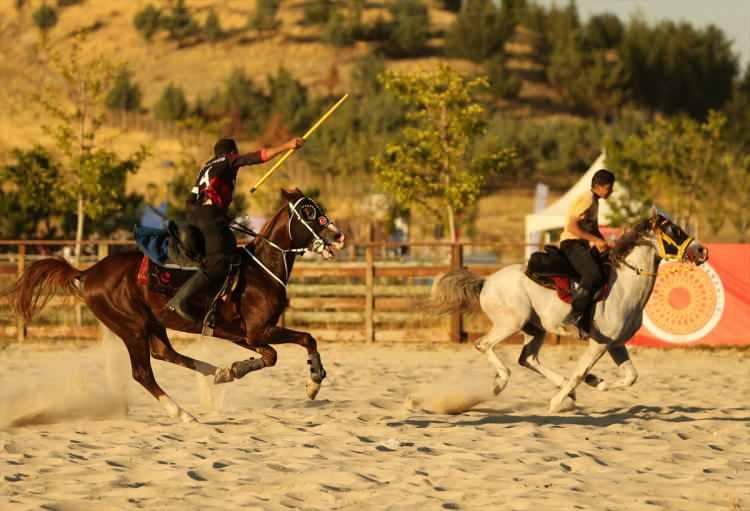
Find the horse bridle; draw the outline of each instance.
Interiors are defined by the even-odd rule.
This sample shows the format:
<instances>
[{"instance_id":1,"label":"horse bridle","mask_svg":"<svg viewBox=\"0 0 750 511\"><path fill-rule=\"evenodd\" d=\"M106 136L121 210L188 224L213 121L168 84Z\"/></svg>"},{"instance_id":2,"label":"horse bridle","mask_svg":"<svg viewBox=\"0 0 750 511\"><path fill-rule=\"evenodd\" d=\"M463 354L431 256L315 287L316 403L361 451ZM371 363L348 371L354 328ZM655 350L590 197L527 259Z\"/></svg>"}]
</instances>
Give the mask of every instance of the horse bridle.
<instances>
[{"instance_id":1,"label":"horse bridle","mask_svg":"<svg viewBox=\"0 0 750 511\"><path fill-rule=\"evenodd\" d=\"M656 234L657 250L661 259L667 261L681 261L684 257L687 249L694 239L693 237L689 236L681 243L678 243L659 226L656 218L652 222L652 231ZM650 272L632 265L623 258L620 262L625 266L633 271L638 275L657 277L657 272ZM665 244L674 248L676 252L673 254L668 253Z\"/></svg>"},{"instance_id":2,"label":"horse bridle","mask_svg":"<svg viewBox=\"0 0 750 511\"><path fill-rule=\"evenodd\" d=\"M277 244L266 237L241 224L234 223L230 226L236 230L252 236L264 242L281 253L284 266L284 277L283 279L278 276L263 263L254 253L249 250L247 246L243 247L244 251L268 274L286 290L288 290L288 285L289 273L287 259L287 254L291 253L304 255L307 251L318 251L314 248L300 248L284 249ZM320 209L318 205L311 199L307 197L302 197L293 204L289 201L288 204L293 215L290 215L288 223L288 230L290 241L294 244L294 239L291 227L292 218L295 217L308 229L313 236L313 240L312 247L321 247L326 248L332 244L321 237L312 229L307 221L305 221L297 210L298 205L305 199L312 201L316 208ZM326 216L326 224L329 222Z\"/></svg>"}]
</instances>

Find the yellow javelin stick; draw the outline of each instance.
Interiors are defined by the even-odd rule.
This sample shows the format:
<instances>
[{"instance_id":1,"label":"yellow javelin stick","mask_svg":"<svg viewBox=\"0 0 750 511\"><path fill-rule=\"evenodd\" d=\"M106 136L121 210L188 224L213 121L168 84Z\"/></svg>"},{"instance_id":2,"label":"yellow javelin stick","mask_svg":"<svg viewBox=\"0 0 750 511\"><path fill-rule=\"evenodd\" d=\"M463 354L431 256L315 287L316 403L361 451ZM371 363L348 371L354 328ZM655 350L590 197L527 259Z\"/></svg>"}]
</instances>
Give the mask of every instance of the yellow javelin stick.
<instances>
[{"instance_id":1,"label":"yellow javelin stick","mask_svg":"<svg viewBox=\"0 0 750 511\"><path fill-rule=\"evenodd\" d=\"M305 141L330 115L332 115L337 108L348 98L348 94L345 94L341 99L328 110L302 137ZM272 167L266 174L262 176L249 192L254 193L272 174L296 149L289 149Z\"/></svg>"}]
</instances>

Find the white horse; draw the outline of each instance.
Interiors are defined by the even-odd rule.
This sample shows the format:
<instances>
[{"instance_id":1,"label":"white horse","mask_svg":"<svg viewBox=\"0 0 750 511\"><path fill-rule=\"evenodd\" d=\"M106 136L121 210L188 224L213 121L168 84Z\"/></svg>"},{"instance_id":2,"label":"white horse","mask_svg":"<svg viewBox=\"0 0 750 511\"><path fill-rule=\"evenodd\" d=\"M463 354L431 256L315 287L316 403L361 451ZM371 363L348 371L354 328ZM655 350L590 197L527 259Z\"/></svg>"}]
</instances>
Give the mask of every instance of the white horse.
<instances>
[{"instance_id":1,"label":"white horse","mask_svg":"<svg viewBox=\"0 0 750 511\"><path fill-rule=\"evenodd\" d=\"M571 310L571 306L560 299L555 291L537 284L525 275L523 265L518 264L505 267L485 279L466 270L449 272L437 280L432 290L432 304L439 312L472 311L480 307L493 324L491 330L476 341L475 347L486 355L497 372L493 389L496 396L505 388L511 372L493 350L496 345L515 333L523 332L524 344L518 364L540 374L554 383L561 390L551 399L549 408L552 413L574 409L575 390L582 381L601 390L626 387L635 383L637 375L625 344L641 326L643 312L655 284L658 267L662 260L686 261L699 265L708 260L708 250L665 216L653 209L650 218L639 223L619 240L609 255L613 265L609 280L609 296L595 306L588 347L569 380L542 365L538 355L547 332L563 335L577 335L576 327L563 322ZM622 373L622 379L610 384L588 372L607 350Z\"/></svg>"}]
</instances>

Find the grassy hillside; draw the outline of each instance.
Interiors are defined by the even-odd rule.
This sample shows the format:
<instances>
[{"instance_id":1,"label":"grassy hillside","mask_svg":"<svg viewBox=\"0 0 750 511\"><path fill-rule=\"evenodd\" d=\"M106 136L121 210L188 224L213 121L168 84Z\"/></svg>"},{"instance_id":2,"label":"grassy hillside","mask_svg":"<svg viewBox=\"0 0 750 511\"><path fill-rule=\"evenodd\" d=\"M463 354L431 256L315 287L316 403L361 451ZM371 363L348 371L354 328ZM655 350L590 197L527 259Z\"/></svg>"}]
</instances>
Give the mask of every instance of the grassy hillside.
<instances>
[{"instance_id":1,"label":"grassy hillside","mask_svg":"<svg viewBox=\"0 0 750 511\"><path fill-rule=\"evenodd\" d=\"M66 52L78 32L86 31L85 52L102 52L131 70L143 93L142 103L147 110L154 105L166 85L172 83L182 86L190 101L210 95L234 69L242 69L261 86L266 86L265 76L284 66L315 95L340 94L349 90L351 69L357 61L375 50L372 43L360 42L349 48L337 48L320 41L320 27L304 25L303 20L304 0L284 0L279 11L280 29L272 35L261 35L245 27L256 3L249 0L188 0L187 5L201 24L211 8L217 12L228 37L215 44L205 42L183 45L169 39L162 30L148 43L133 27L133 18L138 11L150 4L167 9L173 2L150 0L105 1L85 0L79 4L59 9L59 23L48 34L46 46L53 51ZM9 1L0 4L0 48L4 56L0 63L5 92L0 97L0 107L5 114L0 119L0 158L5 158L9 149L49 141L41 128L45 120L38 107L30 99L49 77L45 74L39 47L41 37L31 18L31 12L41 4L41 0L30 0L20 14ZM169 164L190 157L203 162L209 155L213 141L210 135L179 135L174 129L153 122L146 111L139 119L113 120L103 136L116 150L129 151L146 142L155 154L128 183L128 189L142 191L149 182L159 183L162 196L175 171ZM543 122L551 118L570 117L558 104L558 98L541 77L541 70L530 57L535 35L520 29L507 49L511 56L508 66L519 73L524 80L518 102L500 102L498 106L510 115ZM482 201L476 226L477 236L487 239L522 239L523 215L531 209L531 190L517 188ZM431 37L424 57L411 59L390 59L387 63L388 68L410 70L432 67L443 61L465 72L478 72L480 67L469 61L441 57L445 33L455 19L455 14L441 9L437 1L430 4ZM287 185L320 187L326 198L365 192L372 185L365 183L353 184L332 180L322 183L303 165L292 159L269 185L269 189ZM389 15L382 2L368 2L363 13L364 24ZM331 204L333 214L355 217L369 214L354 204ZM265 169L256 167L242 172L238 190L246 190ZM253 149L254 141L242 141L242 149ZM358 108L351 101L345 108Z\"/></svg>"}]
</instances>

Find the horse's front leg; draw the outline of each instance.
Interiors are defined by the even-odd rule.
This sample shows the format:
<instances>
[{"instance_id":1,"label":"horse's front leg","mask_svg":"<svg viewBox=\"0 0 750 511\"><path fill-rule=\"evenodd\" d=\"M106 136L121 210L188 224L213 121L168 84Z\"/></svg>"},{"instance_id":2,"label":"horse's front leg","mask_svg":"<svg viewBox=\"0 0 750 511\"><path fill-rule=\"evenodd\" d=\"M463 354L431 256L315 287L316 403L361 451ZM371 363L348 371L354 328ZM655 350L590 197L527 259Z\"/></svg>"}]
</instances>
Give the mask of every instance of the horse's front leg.
<instances>
[{"instance_id":1,"label":"horse's front leg","mask_svg":"<svg viewBox=\"0 0 750 511\"><path fill-rule=\"evenodd\" d=\"M607 345L598 343L598 342L590 338L588 348L580 360L573 374L562 386L559 392L550 400L550 412L553 413L570 410L575 406L572 400L569 396L585 378L586 376L596 363L607 350Z\"/></svg>"},{"instance_id":2,"label":"horse's front leg","mask_svg":"<svg viewBox=\"0 0 750 511\"><path fill-rule=\"evenodd\" d=\"M323 366L320 355L317 350L317 342L311 334L280 327L272 327L265 330L258 336L253 336L253 343L267 345L293 343L305 347L308 353L308 363L310 372L309 379L306 389L307 394L310 399L315 399L320 389L321 384L326 376L326 372Z\"/></svg>"},{"instance_id":3,"label":"horse's front leg","mask_svg":"<svg viewBox=\"0 0 750 511\"><path fill-rule=\"evenodd\" d=\"M608 351L612 359L618 367L622 377L617 381L609 385L603 380L595 387L600 390L609 390L628 387L633 385L638 380L638 374L632 362L627 348L624 343L618 343L609 347Z\"/></svg>"}]
</instances>

